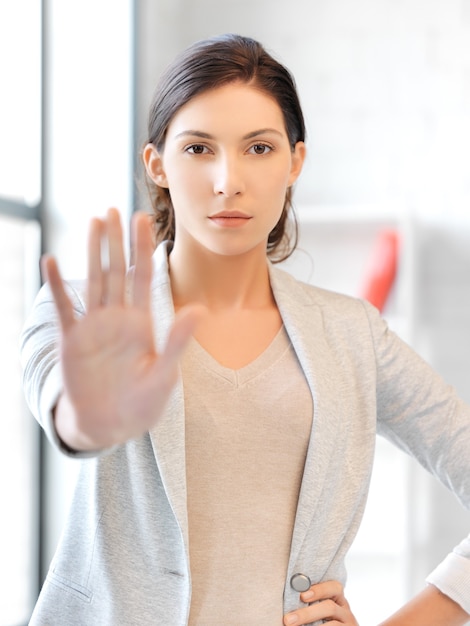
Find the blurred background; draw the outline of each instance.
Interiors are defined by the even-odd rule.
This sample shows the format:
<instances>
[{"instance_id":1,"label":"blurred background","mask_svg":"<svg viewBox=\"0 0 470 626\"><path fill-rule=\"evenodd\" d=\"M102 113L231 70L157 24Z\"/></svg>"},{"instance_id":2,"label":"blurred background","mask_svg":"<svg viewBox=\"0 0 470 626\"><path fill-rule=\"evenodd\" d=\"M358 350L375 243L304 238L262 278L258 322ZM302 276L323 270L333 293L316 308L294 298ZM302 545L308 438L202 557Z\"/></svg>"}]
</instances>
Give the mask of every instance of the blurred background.
<instances>
[{"instance_id":1,"label":"blurred background","mask_svg":"<svg viewBox=\"0 0 470 626\"><path fill-rule=\"evenodd\" d=\"M257 38L295 75L307 122L309 156L294 198L301 223L300 249L286 267L304 280L360 296L384 255L377 244L385 232L393 232L399 242L396 277L382 309L391 326L417 349L470 402L470 0L160 0L14 0L0 0L0 287L4 296L0 299L0 412L2 424L0 443L0 489L2 505L0 528L0 626L26 625L57 541L73 487L77 464L58 457L41 435L23 401L17 339L40 283L38 261L42 250L56 254L67 278L85 275L85 248L88 219L116 205L127 222L133 210L147 206L142 190L139 151L145 139L147 109L158 76L175 54L197 39L225 32L237 32ZM350 555L347 594L361 625L377 623L423 586L425 576L470 529L470 515L414 463L383 441L379 441L370 498L364 522Z\"/></svg>"}]
</instances>

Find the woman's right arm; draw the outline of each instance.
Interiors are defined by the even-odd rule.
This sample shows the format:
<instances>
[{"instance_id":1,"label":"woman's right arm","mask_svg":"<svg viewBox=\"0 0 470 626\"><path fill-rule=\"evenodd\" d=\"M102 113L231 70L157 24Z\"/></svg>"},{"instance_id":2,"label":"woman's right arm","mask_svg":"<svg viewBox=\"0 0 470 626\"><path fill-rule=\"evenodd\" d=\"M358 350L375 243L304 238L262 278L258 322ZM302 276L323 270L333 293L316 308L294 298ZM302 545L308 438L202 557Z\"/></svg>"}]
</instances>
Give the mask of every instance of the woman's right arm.
<instances>
[{"instance_id":1,"label":"woman's right arm","mask_svg":"<svg viewBox=\"0 0 470 626\"><path fill-rule=\"evenodd\" d=\"M163 353L158 354L155 347L151 303L152 258L153 248L148 218L142 214L135 216L133 223L134 243L136 252L133 272L129 276L125 263L120 219L117 210L110 210L104 220L95 219L91 222L88 251L88 274L85 293L86 311L78 317L54 259L46 256L42 265L53 299L58 325L56 345L43 353L55 351L55 364L49 367L51 376L60 377L63 386L56 398L53 427L58 438L68 451L92 452L114 446L141 435L152 427L163 411L176 379L178 360L200 317L200 308L193 307L181 312L174 324ZM41 369L41 353L29 354L25 371L30 379L35 375L31 370L32 364ZM107 248L109 258L108 267L104 268L101 262L103 245ZM51 384L45 375L39 395ZM40 407L43 400L38 399L32 412L41 412Z\"/></svg>"}]
</instances>

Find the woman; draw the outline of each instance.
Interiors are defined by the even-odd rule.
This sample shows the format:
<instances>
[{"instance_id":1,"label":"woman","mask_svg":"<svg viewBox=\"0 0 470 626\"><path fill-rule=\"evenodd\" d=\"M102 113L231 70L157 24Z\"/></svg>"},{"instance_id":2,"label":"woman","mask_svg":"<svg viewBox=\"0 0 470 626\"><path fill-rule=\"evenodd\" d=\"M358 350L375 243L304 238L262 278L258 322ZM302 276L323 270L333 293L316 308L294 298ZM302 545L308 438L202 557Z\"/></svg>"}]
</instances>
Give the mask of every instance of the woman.
<instances>
[{"instance_id":1,"label":"woman","mask_svg":"<svg viewBox=\"0 0 470 626\"><path fill-rule=\"evenodd\" d=\"M24 334L25 389L32 409L54 444L66 454L84 459L67 526L31 621L35 624L322 624L358 625L344 595L344 559L356 533L365 506L377 430L415 456L470 506L467 453L470 437L470 411L419 357L391 333L369 304L300 283L270 263L288 256L296 243L289 216L292 187L300 174L305 156L303 117L292 77L256 41L238 36L223 36L195 44L181 55L162 77L151 106L148 141L142 153L155 208L154 232L143 214L134 217L134 268L126 274L119 214L114 210L90 225L88 281L64 285L53 258L42 263L49 283L40 294ZM470 619L470 539L466 539L430 577L426 590L384 625L460 625ZM109 249L109 267L101 266L102 243Z\"/></svg>"}]
</instances>

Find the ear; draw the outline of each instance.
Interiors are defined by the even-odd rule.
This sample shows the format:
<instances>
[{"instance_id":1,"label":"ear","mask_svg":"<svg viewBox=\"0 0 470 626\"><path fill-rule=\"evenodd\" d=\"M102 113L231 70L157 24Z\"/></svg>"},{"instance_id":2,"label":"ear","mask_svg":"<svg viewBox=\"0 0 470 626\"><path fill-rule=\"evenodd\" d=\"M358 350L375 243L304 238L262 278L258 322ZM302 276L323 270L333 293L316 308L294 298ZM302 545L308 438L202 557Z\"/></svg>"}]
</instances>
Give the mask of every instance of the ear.
<instances>
[{"instance_id":1,"label":"ear","mask_svg":"<svg viewBox=\"0 0 470 626\"><path fill-rule=\"evenodd\" d=\"M164 188L168 188L168 182L163 167L163 162L159 153L153 144L149 143L145 147L142 154L143 160L147 173L153 182L157 185Z\"/></svg>"},{"instance_id":2,"label":"ear","mask_svg":"<svg viewBox=\"0 0 470 626\"><path fill-rule=\"evenodd\" d=\"M296 144L292 153L292 160L291 169L289 177L289 186L293 185L299 176L302 170L306 155L306 147L304 142L300 141L296 143Z\"/></svg>"}]
</instances>

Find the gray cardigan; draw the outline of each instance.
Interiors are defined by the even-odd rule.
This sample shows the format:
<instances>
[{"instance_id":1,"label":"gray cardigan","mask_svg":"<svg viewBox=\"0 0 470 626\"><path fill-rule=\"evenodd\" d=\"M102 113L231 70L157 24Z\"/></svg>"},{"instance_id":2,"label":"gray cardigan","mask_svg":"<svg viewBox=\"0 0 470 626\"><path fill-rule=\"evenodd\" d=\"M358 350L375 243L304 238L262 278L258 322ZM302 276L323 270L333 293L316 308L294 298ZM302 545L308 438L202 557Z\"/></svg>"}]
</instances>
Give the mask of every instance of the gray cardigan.
<instances>
[{"instance_id":1,"label":"gray cardigan","mask_svg":"<svg viewBox=\"0 0 470 626\"><path fill-rule=\"evenodd\" d=\"M377 431L414 457L449 487L466 507L470 508L470 408L408 347L390 331L375 309L364 302L301 283L280 269L270 266L271 286L284 323L310 387L314 403L314 418L299 500L284 593L285 612L299 607L299 596L288 583L293 572L307 573L314 582L330 579L346 580L344 559L361 522L369 485ZM187 625L191 590L186 503L184 420L182 382L177 383L163 418L147 435L81 461L79 477L67 523L30 624L65 625L129 625L170 624L174 626ZM53 444L60 448L50 414L62 386L57 343L58 333L52 300L47 286L42 289L24 329L22 344L25 390L29 405ZM457 601L470 613L470 537L464 539L428 579ZM162 347L174 316L168 272L166 245L160 245L155 254L152 287L157 344ZM68 285L77 315L84 314L83 283Z\"/></svg>"}]
</instances>

